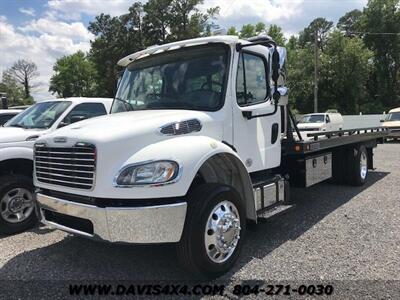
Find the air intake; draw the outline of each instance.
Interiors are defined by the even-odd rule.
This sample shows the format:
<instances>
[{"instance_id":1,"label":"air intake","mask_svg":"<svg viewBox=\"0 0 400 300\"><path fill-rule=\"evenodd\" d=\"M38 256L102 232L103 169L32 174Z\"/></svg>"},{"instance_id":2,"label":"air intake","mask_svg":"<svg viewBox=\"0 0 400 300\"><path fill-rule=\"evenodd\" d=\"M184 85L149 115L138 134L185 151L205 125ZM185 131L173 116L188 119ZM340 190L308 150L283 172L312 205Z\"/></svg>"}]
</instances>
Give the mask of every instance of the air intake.
<instances>
[{"instance_id":1,"label":"air intake","mask_svg":"<svg viewBox=\"0 0 400 300\"><path fill-rule=\"evenodd\" d=\"M199 120L195 119L192 119L188 120L171 123L160 128L160 133L164 135L179 135L188 134L194 132L199 132L202 128L201 122Z\"/></svg>"}]
</instances>

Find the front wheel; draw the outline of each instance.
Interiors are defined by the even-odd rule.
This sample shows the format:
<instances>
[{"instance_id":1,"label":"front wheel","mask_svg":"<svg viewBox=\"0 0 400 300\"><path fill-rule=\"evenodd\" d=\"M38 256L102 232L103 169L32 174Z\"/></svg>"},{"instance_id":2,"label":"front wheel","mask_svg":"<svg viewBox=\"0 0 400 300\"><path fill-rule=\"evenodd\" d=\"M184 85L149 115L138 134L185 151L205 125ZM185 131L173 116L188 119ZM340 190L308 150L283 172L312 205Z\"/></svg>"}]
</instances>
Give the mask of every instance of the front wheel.
<instances>
[{"instance_id":1,"label":"front wheel","mask_svg":"<svg viewBox=\"0 0 400 300\"><path fill-rule=\"evenodd\" d=\"M178 258L183 266L193 273L208 278L216 278L227 272L233 265L237 259L241 249L246 228L246 217L243 204L240 200L240 196L231 186L211 183L207 183L200 186L192 191L189 195L189 203L188 212L186 218L184 231L180 242L177 247L177 252Z\"/></svg>"},{"instance_id":2,"label":"front wheel","mask_svg":"<svg viewBox=\"0 0 400 300\"><path fill-rule=\"evenodd\" d=\"M8 175L6 176L0 177L0 233L8 235L18 233L33 227L37 220L35 213L35 203L33 193L33 184L31 178L21 175Z\"/></svg>"}]
</instances>

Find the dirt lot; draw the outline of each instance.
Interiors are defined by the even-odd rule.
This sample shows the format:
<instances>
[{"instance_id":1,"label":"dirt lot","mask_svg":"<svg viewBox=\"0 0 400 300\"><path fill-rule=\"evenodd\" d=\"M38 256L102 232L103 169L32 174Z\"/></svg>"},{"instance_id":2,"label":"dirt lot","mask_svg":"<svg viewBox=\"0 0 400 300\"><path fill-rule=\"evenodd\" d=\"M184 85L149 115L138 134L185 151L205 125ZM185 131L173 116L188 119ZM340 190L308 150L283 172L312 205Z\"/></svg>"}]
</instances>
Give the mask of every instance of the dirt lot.
<instances>
[{"instance_id":1,"label":"dirt lot","mask_svg":"<svg viewBox=\"0 0 400 300\"><path fill-rule=\"evenodd\" d=\"M239 261L231 272L221 279L225 281L265 280L273 283L330 282L337 286L337 294L342 298L351 298L362 294L373 298L378 295L395 298L399 298L400 274L400 144L388 144L379 146L375 153L375 162L376 170L370 173L368 185L358 188L325 183L305 191L292 191L298 201L296 207L283 215L263 222L254 230L248 233L246 243ZM105 244L77 237L44 227L39 227L25 233L8 237L0 236L0 283L20 282L18 280L34 280L39 286L42 280L127 280L131 282L137 280L146 281L191 279L177 265L173 246L133 246Z\"/></svg>"}]
</instances>

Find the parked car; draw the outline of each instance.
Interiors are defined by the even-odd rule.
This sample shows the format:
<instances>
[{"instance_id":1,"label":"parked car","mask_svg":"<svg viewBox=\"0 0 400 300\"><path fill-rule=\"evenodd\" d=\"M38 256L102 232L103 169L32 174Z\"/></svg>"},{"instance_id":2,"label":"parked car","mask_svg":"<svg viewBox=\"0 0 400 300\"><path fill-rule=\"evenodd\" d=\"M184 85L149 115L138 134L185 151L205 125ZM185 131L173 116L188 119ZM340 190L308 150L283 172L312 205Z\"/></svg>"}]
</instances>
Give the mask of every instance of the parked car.
<instances>
[{"instance_id":1,"label":"parked car","mask_svg":"<svg viewBox=\"0 0 400 300\"><path fill-rule=\"evenodd\" d=\"M18 114L24 110L18 109L0 109L0 126L2 126L9 120L14 117Z\"/></svg>"},{"instance_id":2,"label":"parked car","mask_svg":"<svg viewBox=\"0 0 400 300\"><path fill-rule=\"evenodd\" d=\"M297 125L300 131L337 131L343 129L343 116L339 113L315 113L309 114L303 116L300 121Z\"/></svg>"},{"instance_id":3,"label":"parked car","mask_svg":"<svg viewBox=\"0 0 400 300\"><path fill-rule=\"evenodd\" d=\"M64 99L50 100L37 103L7 122L0 130L0 233L9 234L20 232L27 229L33 225L36 220L36 216L34 212L35 204L33 194L33 185L32 181L33 165L33 144L36 139L43 135L81 120L107 114L110 110L113 99L93 98L68 98Z\"/></svg>"},{"instance_id":4,"label":"parked car","mask_svg":"<svg viewBox=\"0 0 400 300\"><path fill-rule=\"evenodd\" d=\"M397 141L400 140L400 107L390 110L389 112L384 120L382 120L382 126L391 129L391 131L389 134L388 139L392 139Z\"/></svg>"}]
</instances>

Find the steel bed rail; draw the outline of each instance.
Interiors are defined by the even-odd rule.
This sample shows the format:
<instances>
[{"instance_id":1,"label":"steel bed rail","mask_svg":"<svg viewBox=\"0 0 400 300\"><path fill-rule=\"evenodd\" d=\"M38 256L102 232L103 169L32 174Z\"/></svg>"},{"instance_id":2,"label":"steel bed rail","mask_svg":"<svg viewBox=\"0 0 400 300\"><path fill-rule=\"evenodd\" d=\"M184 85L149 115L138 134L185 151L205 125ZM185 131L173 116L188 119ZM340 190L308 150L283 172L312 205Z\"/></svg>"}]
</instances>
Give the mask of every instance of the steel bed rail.
<instances>
[{"instance_id":1,"label":"steel bed rail","mask_svg":"<svg viewBox=\"0 0 400 300\"><path fill-rule=\"evenodd\" d=\"M310 133L307 134L307 137L313 137L314 141L318 141L320 136L321 137L325 137L329 139L333 137L352 136L350 135L366 133L381 132L389 132L388 128L382 127L370 127L368 128L359 128L343 130L335 131L324 132Z\"/></svg>"}]
</instances>

